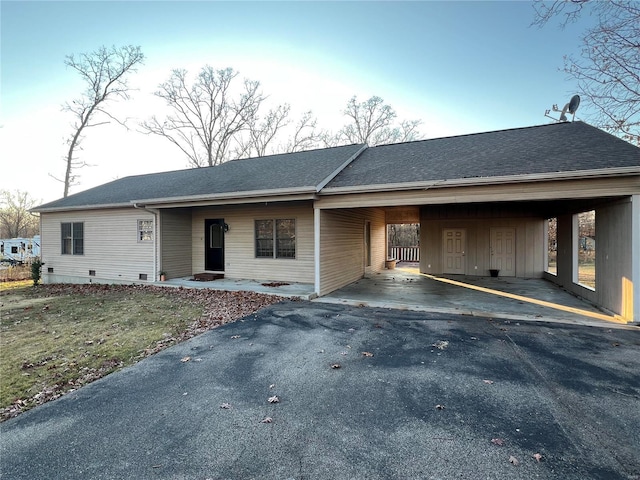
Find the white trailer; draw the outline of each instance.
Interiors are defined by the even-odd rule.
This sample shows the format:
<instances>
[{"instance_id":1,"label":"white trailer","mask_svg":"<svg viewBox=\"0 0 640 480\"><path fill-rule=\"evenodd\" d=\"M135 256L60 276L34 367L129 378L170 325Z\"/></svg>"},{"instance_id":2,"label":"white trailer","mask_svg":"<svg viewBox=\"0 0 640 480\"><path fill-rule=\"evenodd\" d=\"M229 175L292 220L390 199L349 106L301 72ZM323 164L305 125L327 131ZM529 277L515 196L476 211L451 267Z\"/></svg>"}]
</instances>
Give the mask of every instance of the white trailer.
<instances>
[{"instance_id":1,"label":"white trailer","mask_svg":"<svg viewBox=\"0 0 640 480\"><path fill-rule=\"evenodd\" d=\"M22 238L0 239L0 258L2 262L7 262L13 264L18 264L29 263L35 259L40 257L40 235L36 235L31 238Z\"/></svg>"}]
</instances>

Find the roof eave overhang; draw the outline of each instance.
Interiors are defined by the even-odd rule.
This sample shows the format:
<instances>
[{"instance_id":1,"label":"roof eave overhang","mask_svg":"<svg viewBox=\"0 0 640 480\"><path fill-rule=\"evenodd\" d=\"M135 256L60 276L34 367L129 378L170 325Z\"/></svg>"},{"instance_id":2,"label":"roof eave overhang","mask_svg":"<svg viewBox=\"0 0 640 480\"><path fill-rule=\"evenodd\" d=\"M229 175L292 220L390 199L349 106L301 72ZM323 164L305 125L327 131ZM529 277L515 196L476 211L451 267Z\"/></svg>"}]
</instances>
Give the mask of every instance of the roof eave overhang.
<instances>
[{"instance_id":1,"label":"roof eave overhang","mask_svg":"<svg viewBox=\"0 0 640 480\"><path fill-rule=\"evenodd\" d=\"M42 208L38 207L29 210L30 212L39 213L49 213L71 211L97 210L104 209L127 208L132 208L132 204L128 202L123 203L102 204L92 205L65 206L55 207L46 207Z\"/></svg>"},{"instance_id":2,"label":"roof eave overhang","mask_svg":"<svg viewBox=\"0 0 640 480\"><path fill-rule=\"evenodd\" d=\"M436 188L494 185L555 181L560 180L574 180L613 177L640 175L640 166L633 166L591 170L584 170L561 172L552 172L537 174L530 174L503 176L466 178L455 179L381 184L338 187L326 187L319 193L323 195L334 195L352 193L367 193L412 190L422 190Z\"/></svg>"},{"instance_id":3,"label":"roof eave overhang","mask_svg":"<svg viewBox=\"0 0 640 480\"><path fill-rule=\"evenodd\" d=\"M311 200L316 198L316 190L314 186L278 189L238 192L233 192L211 195L202 195L166 198L135 199L130 202L134 206L144 206L148 208L171 208L212 205L248 204L259 202L273 202L303 200Z\"/></svg>"},{"instance_id":4,"label":"roof eave overhang","mask_svg":"<svg viewBox=\"0 0 640 480\"><path fill-rule=\"evenodd\" d=\"M45 213L123 208L172 208L207 205L249 204L259 202L293 201L300 200L312 200L316 198L316 186L311 186L304 187L238 192L231 192L211 195L211 194L192 196L136 199L123 203L118 203L40 208L30 210L39 213Z\"/></svg>"}]
</instances>

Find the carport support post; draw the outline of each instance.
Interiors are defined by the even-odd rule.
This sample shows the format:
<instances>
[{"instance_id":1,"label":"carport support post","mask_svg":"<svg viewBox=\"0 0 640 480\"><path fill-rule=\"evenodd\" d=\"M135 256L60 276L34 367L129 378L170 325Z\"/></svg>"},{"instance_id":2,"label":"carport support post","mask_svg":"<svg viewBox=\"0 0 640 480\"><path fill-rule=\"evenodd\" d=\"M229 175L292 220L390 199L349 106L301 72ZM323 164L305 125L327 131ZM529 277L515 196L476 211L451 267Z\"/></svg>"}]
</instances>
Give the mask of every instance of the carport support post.
<instances>
[{"instance_id":1,"label":"carport support post","mask_svg":"<svg viewBox=\"0 0 640 480\"><path fill-rule=\"evenodd\" d=\"M314 288L316 296L320 296L320 223L321 210L317 208L314 208Z\"/></svg>"},{"instance_id":2,"label":"carport support post","mask_svg":"<svg viewBox=\"0 0 640 480\"><path fill-rule=\"evenodd\" d=\"M640 322L640 195L632 195L632 214L631 237L632 282L633 308L633 322Z\"/></svg>"}]
</instances>

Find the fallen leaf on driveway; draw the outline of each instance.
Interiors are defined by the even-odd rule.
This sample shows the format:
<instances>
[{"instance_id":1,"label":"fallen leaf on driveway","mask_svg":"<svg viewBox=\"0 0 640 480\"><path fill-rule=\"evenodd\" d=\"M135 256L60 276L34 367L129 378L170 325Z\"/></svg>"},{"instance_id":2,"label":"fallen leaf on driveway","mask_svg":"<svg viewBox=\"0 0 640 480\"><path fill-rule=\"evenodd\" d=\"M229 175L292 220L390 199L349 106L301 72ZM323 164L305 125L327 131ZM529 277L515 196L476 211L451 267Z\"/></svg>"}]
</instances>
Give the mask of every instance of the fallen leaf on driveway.
<instances>
[{"instance_id":1,"label":"fallen leaf on driveway","mask_svg":"<svg viewBox=\"0 0 640 480\"><path fill-rule=\"evenodd\" d=\"M268 400L269 403L279 403L279 397L274 395L274 396L269 397Z\"/></svg>"},{"instance_id":2,"label":"fallen leaf on driveway","mask_svg":"<svg viewBox=\"0 0 640 480\"><path fill-rule=\"evenodd\" d=\"M231 404L227 403L222 403L221 405L220 403L220 408L223 409L232 409Z\"/></svg>"},{"instance_id":3,"label":"fallen leaf on driveway","mask_svg":"<svg viewBox=\"0 0 640 480\"><path fill-rule=\"evenodd\" d=\"M190 356L186 356L181 359L181 362L186 363L184 362L188 362L192 359L191 358Z\"/></svg>"},{"instance_id":4,"label":"fallen leaf on driveway","mask_svg":"<svg viewBox=\"0 0 640 480\"><path fill-rule=\"evenodd\" d=\"M365 351L361 353L363 354L362 355L366 357L373 357L374 355L374 354L370 352Z\"/></svg>"},{"instance_id":5,"label":"fallen leaf on driveway","mask_svg":"<svg viewBox=\"0 0 640 480\"><path fill-rule=\"evenodd\" d=\"M509 458L509 462L515 466L519 465L519 461L513 456L510 456Z\"/></svg>"},{"instance_id":6,"label":"fallen leaf on driveway","mask_svg":"<svg viewBox=\"0 0 640 480\"><path fill-rule=\"evenodd\" d=\"M445 406L441 404L439 404L435 406L435 409L440 410L444 410L445 408Z\"/></svg>"},{"instance_id":7,"label":"fallen leaf on driveway","mask_svg":"<svg viewBox=\"0 0 640 480\"><path fill-rule=\"evenodd\" d=\"M533 456L534 460L535 458L537 462L540 462L542 458L543 458L541 454L537 453L536 452Z\"/></svg>"},{"instance_id":8,"label":"fallen leaf on driveway","mask_svg":"<svg viewBox=\"0 0 640 480\"><path fill-rule=\"evenodd\" d=\"M500 438L493 438L492 440L491 438L491 443L498 446L503 446L504 444L504 440Z\"/></svg>"},{"instance_id":9,"label":"fallen leaf on driveway","mask_svg":"<svg viewBox=\"0 0 640 480\"><path fill-rule=\"evenodd\" d=\"M432 346L441 350L443 350L448 347L449 343L448 341L440 340L432 344Z\"/></svg>"},{"instance_id":10,"label":"fallen leaf on driveway","mask_svg":"<svg viewBox=\"0 0 640 480\"><path fill-rule=\"evenodd\" d=\"M273 423L273 419L270 417L265 417L264 419L259 422L261 423Z\"/></svg>"},{"instance_id":11,"label":"fallen leaf on driveway","mask_svg":"<svg viewBox=\"0 0 640 480\"><path fill-rule=\"evenodd\" d=\"M331 365L332 370L333 369L337 369L341 368L341 365L339 363L335 363Z\"/></svg>"},{"instance_id":12,"label":"fallen leaf on driveway","mask_svg":"<svg viewBox=\"0 0 640 480\"><path fill-rule=\"evenodd\" d=\"M485 380L482 381L486 384L493 384L494 382L495 381L485 379Z\"/></svg>"}]
</instances>

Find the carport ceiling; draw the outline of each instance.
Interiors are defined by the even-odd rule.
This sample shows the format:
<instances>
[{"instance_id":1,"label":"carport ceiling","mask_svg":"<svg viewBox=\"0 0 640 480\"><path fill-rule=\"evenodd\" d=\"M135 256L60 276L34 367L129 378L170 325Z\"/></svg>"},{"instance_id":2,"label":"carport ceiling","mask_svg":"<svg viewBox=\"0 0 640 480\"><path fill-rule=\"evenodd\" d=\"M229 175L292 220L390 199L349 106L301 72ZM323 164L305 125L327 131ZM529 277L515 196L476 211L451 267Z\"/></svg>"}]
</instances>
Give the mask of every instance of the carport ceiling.
<instances>
[{"instance_id":1,"label":"carport ceiling","mask_svg":"<svg viewBox=\"0 0 640 480\"><path fill-rule=\"evenodd\" d=\"M550 218L566 214L572 214L595 209L600 206L625 197L608 197L604 198L571 200L556 200L494 202L461 204L462 203L436 205L389 207L385 208L386 224L401 224L420 223L420 209L426 209L429 213L436 214L446 211L448 216L467 216L471 211L491 209L493 207L502 211L512 211L516 213L527 212L532 215L542 218Z\"/></svg>"}]
</instances>

